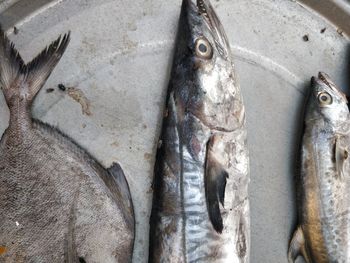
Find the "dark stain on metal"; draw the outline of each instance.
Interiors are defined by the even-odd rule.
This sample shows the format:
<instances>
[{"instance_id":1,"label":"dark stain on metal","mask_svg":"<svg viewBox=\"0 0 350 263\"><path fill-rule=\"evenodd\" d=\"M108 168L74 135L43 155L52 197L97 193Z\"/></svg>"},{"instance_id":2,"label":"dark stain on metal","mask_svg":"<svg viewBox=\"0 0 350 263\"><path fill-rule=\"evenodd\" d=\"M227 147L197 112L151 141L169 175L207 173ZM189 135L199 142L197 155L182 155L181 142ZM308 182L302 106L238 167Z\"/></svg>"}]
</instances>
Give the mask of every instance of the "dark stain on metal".
<instances>
[{"instance_id":1,"label":"dark stain on metal","mask_svg":"<svg viewBox=\"0 0 350 263\"><path fill-rule=\"evenodd\" d=\"M144 155L144 159L148 161L151 161L153 156L152 153L145 153Z\"/></svg>"},{"instance_id":2,"label":"dark stain on metal","mask_svg":"<svg viewBox=\"0 0 350 263\"><path fill-rule=\"evenodd\" d=\"M337 32L340 36L344 36L343 33L343 31L340 27L339 29L338 27Z\"/></svg>"},{"instance_id":3,"label":"dark stain on metal","mask_svg":"<svg viewBox=\"0 0 350 263\"><path fill-rule=\"evenodd\" d=\"M327 28L325 27L326 28L322 28L320 31L321 34L325 33L325 32Z\"/></svg>"},{"instance_id":4,"label":"dark stain on metal","mask_svg":"<svg viewBox=\"0 0 350 263\"><path fill-rule=\"evenodd\" d=\"M17 27L16 26L13 28L13 32L16 36L19 32L19 31Z\"/></svg>"},{"instance_id":5,"label":"dark stain on metal","mask_svg":"<svg viewBox=\"0 0 350 263\"><path fill-rule=\"evenodd\" d=\"M303 36L303 40L306 42L310 41L309 40L309 35L307 34Z\"/></svg>"},{"instance_id":6,"label":"dark stain on metal","mask_svg":"<svg viewBox=\"0 0 350 263\"><path fill-rule=\"evenodd\" d=\"M66 89L65 85L61 84L58 84L58 88L62 91L66 91Z\"/></svg>"},{"instance_id":7,"label":"dark stain on metal","mask_svg":"<svg viewBox=\"0 0 350 263\"><path fill-rule=\"evenodd\" d=\"M50 88L46 89L47 94L48 93L50 93L54 92L54 89L53 88Z\"/></svg>"}]
</instances>

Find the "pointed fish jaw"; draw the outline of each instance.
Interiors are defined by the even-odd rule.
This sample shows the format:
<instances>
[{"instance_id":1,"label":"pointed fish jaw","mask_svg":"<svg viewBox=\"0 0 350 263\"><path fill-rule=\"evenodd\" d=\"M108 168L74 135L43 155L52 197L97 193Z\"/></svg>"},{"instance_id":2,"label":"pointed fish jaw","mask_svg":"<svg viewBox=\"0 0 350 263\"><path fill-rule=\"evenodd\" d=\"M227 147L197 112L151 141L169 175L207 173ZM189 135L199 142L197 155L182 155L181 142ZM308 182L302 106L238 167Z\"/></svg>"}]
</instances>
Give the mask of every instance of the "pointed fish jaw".
<instances>
[{"instance_id":1,"label":"pointed fish jaw","mask_svg":"<svg viewBox=\"0 0 350 263\"><path fill-rule=\"evenodd\" d=\"M306 112L305 120L306 122L310 121L321 120L324 124L327 123L335 129L337 129L342 126L349 120L349 109L347 103L347 99L345 94L337 88L337 87L327 74L320 72L318 77L312 77L311 82L311 92L309 96ZM327 94L331 96L331 103L322 103L319 99L319 95L323 93Z\"/></svg>"},{"instance_id":2,"label":"pointed fish jaw","mask_svg":"<svg viewBox=\"0 0 350 263\"><path fill-rule=\"evenodd\" d=\"M186 19L185 23L187 23L186 27L191 33L192 40L201 35L208 37L209 34L215 44L215 48L217 49L219 54L226 59L230 59L231 55L230 48L226 34L220 21L211 3L207 0L183 0L182 9L182 13L181 17Z\"/></svg>"},{"instance_id":3,"label":"pointed fish jaw","mask_svg":"<svg viewBox=\"0 0 350 263\"><path fill-rule=\"evenodd\" d=\"M221 55L226 58L230 58L231 53L230 50L229 42L228 41L227 36L221 22L209 0L197 0L197 7L201 15L203 16L211 31L216 45L216 47Z\"/></svg>"},{"instance_id":4,"label":"pointed fish jaw","mask_svg":"<svg viewBox=\"0 0 350 263\"><path fill-rule=\"evenodd\" d=\"M206 126L212 129L223 131L231 131L241 127L245 116L243 105L241 101L239 88L236 86L234 76L235 76L228 44L225 32L209 1L199 0L184 0L182 7L178 32L174 65L182 65L179 68L175 66L176 70L173 72L174 80L180 77L182 83L184 81L189 85L182 85L179 97L179 105L182 105L183 113L185 109L190 112ZM202 59L196 55L196 41L199 39L206 39L209 43L213 51L211 59ZM193 84L185 81L185 79L194 79ZM217 112L220 114L213 114Z\"/></svg>"},{"instance_id":5,"label":"pointed fish jaw","mask_svg":"<svg viewBox=\"0 0 350 263\"><path fill-rule=\"evenodd\" d=\"M318 79L318 81L326 85L340 97L343 98L346 103L348 103L347 98L347 97L335 84L331 79L328 74L327 74L323 72L319 72Z\"/></svg>"}]
</instances>

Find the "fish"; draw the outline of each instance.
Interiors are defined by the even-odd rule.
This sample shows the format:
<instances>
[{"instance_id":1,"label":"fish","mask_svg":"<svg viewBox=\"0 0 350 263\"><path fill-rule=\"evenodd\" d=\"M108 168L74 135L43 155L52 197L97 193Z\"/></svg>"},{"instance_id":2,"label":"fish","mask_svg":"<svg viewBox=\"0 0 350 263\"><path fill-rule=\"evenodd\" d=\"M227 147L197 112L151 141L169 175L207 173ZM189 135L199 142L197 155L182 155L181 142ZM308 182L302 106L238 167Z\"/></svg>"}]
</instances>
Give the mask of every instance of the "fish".
<instances>
[{"instance_id":1,"label":"fish","mask_svg":"<svg viewBox=\"0 0 350 263\"><path fill-rule=\"evenodd\" d=\"M249 155L247 141L245 110L241 92L234 69L229 43L222 25L209 0L183 0L181 9L172 70L167 93L166 103L155 163L153 185L153 198L150 225L149 263L172 262L176 263L203 262L219 263L224 262L249 262L250 238L250 225L248 192L249 176Z\"/></svg>"},{"instance_id":2,"label":"fish","mask_svg":"<svg viewBox=\"0 0 350 263\"><path fill-rule=\"evenodd\" d=\"M3 250L0 254L0 263L15 262L53 262L81 263L104 262L131 262L134 239L134 214L132 200L127 180L119 163L114 163L109 169L105 169L93 156L57 128L33 118L31 107L38 93L63 55L70 40L70 32L59 37L28 63L24 62L20 54L2 29L0 32L0 84L10 113L9 124L2 137L0 143L0 246Z\"/></svg>"},{"instance_id":3,"label":"fish","mask_svg":"<svg viewBox=\"0 0 350 263\"><path fill-rule=\"evenodd\" d=\"M306 104L304 116L304 128L301 142L299 162L299 172L296 178L298 217L298 224L290 242L288 253L288 262L293 263L300 255L309 263L350 262L350 172L349 157L350 135L350 117L347 98L326 73L320 72L317 78L312 76L310 92Z\"/></svg>"}]
</instances>

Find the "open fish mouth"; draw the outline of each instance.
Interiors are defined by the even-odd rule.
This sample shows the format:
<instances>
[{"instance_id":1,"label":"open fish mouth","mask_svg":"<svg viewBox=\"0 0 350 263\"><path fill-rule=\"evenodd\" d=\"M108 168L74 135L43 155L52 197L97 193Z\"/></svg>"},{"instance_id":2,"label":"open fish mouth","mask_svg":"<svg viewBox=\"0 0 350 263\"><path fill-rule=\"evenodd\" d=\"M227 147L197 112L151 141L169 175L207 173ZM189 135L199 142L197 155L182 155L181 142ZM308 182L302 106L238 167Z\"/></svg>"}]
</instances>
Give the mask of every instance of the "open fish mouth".
<instances>
[{"instance_id":1,"label":"open fish mouth","mask_svg":"<svg viewBox=\"0 0 350 263\"><path fill-rule=\"evenodd\" d=\"M226 34L222 25L214 9L209 1L210 0L197 0L197 6L199 14L203 16L211 31L217 48L220 55L226 59L230 56L230 48L228 40Z\"/></svg>"},{"instance_id":2,"label":"open fish mouth","mask_svg":"<svg viewBox=\"0 0 350 263\"><path fill-rule=\"evenodd\" d=\"M322 72L319 72L318 77L318 78L322 83L326 85L330 88L341 97L345 100L346 103L348 103L347 97L345 93L340 90L326 73Z\"/></svg>"}]
</instances>

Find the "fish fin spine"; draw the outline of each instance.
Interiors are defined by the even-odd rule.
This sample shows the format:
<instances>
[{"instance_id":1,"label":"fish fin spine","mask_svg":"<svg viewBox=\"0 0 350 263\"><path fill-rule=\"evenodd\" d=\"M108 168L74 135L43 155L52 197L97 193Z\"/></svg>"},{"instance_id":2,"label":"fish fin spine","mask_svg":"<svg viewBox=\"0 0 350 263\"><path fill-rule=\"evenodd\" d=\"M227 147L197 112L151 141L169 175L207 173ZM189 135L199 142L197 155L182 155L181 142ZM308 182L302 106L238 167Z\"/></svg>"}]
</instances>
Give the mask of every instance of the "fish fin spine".
<instances>
[{"instance_id":1,"label":"fish fin spine","mask_svg":"<svg viewBox=\"0 0 350 263\"><path fill-rule=\"evenodd\" d=\"M209 217L212 224L214 228L218 233L222 233L224 227L223 220L221 215L220 204L224 207L224 202L227 179L229 176L227 172L223 167L216 159L212 150L212 145L214 142L213 136L209 141L207 145L206 165L205 170L205 187L207 206Z\"/></svg>"},{"instance_id":2,"label":"fish fin spine","mask_svg":"<svg viewBox=\"0 0 350 263\"><path fill-rule=\"evenodd\" d=\"M298 257L299 255L303 256L303 257L307 263L311 263L311 261L308 255L306 248L306 243L303 231L301 226L298 226L296 230L293 235L292 239L290 242L288 252L288 262L290 263L294 263Z\"/></svg>"}]
</instances>

